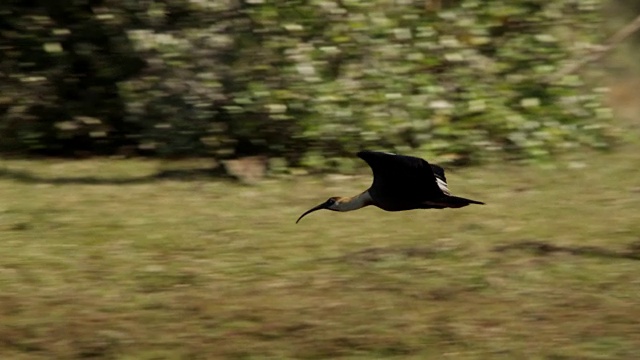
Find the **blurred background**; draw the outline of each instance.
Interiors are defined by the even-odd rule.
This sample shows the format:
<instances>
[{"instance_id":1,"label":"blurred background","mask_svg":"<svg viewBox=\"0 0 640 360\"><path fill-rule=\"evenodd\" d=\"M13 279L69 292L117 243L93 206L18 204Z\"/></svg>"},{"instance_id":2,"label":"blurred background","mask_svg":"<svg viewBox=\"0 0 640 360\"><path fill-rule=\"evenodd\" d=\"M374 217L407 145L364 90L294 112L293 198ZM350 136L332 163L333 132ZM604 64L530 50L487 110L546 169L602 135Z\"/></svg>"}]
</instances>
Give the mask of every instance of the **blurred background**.
<instances>
[{"instance_id":1,"label":"blurred background","mask_svg":"<svg viewBox=\"0 0 640 360\"><path fill-rule=\"evenodd\" d=\"M604 101L609 78L637 72L637 62L631 53L636 35L614 50L605 48L607 39L634 17L640 6L633 1L560 1L550 4L539 1L361 1L343 2L321 1L102 1L9 1L2 5L1 151L10 154L76 157L98 155L231 158L258 155L268 156L276 169L291 167L330 169L350 161L356 150L369 147L419 154L433 159L464 164L498 158L528 159L548 157L559 151L580 147L607 148L613 139L611 112ZM567 72L574 63L604 51L608 53L597 61Z\"/></svg>"},{"instance_id":2,"label":"blurred background","mask_svg":"<svg viewBox=\"0 0 640 360\"><path fill-rule=\"evenodd\" d=\"M282 0L4 0L0 6L0 260L0 357L10 359L89 358L122 359L447 358L630 359L640 352L639 295L640 228L638 224L640 127L640 1L634 0ZM370 184L369 169L354 153L365 148L418 156L445 166L452 193L488 202L484 208L392 214L370 209L347 214L317 213L294 226L297 215L330 196L356 195Z\"/></svg>"}]
</instances>

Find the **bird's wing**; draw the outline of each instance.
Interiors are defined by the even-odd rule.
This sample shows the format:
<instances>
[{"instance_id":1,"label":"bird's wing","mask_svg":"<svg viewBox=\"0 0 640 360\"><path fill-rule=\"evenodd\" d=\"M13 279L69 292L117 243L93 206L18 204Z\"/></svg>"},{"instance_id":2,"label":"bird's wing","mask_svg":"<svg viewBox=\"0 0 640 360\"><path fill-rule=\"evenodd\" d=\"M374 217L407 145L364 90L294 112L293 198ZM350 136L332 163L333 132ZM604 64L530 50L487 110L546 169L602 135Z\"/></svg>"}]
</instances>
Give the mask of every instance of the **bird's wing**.
<instances>
[{"instance_id":1,"label":"bird's wing","mask_svg":"<svg viewBox=\"0 0 640 360\"><path fill-rule=\"evenodd\" d=\"M450 196L450 192L448 188L447 181L445 176L445 172L443 168L439 166L434 164L430 164L436 179L436 182L438 186L443 193Z\"/></svg>"},{"instance_id":2,"label":"bird's wing","mask_svg":"<svg viewBox=\"0 0 640 360\"><path fill-rule=\"evenodd\" d=\"M381 189L384 189L384 195L389 197L410 199L414 201L426 200L443 195L442 185L438 186L438 181L432 165L423 159L417 157L393 154L391 153L371 151L361 151L356 154L365 161L371 167L374 178L371 190L373 196L377 195L382 196ZM446 190L446 181L444 177L444 171L440 171L442 179L439 181L443 183Z\"/></svg>"}]
</instances>

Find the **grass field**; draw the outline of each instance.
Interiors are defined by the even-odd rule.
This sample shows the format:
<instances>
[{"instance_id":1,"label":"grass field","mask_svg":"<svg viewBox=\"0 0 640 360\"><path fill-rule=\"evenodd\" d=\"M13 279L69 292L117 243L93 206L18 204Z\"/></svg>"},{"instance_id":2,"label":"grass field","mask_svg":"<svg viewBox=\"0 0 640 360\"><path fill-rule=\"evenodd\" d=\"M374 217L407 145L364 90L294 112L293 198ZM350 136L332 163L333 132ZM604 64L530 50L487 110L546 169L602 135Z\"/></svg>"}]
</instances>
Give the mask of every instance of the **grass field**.
<instances>
[{"instance_id":1,"label":"grass field","mask_svg":"<svg viewBox=\"0 0 640 360\"><path fill-rule=\"evenodd\" d=\"M304 177L293 180L266 180L253 187L208 178L160 179L150 176L162 165L158 162L134 160L35 161L2 160L0 168L0 359L322 359L329 358L362 359L395 358L416 359L631 359L640 352L640 172L637 157L640 147L629 146L611 154L576 154L550 166L495 165L448 172L453 193L485 201L487 205L454 210L387 213L372 207L350 213L317 212L294 224L299 213L333 195L353 195L370 185L369 174L353 177Z\"/></svg>"}]
</instances>

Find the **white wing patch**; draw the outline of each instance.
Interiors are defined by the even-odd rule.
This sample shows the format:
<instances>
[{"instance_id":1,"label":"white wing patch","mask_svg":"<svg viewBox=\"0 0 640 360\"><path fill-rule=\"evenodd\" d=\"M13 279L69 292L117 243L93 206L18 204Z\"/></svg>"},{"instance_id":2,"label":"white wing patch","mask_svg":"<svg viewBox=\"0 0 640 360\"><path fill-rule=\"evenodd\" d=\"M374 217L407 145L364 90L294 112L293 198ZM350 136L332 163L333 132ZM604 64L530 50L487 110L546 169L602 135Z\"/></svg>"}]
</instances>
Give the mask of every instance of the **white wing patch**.
<instances>
[{"instance_id":1,"label":"white wing patch","mask_svg":"<svg viewBox=\"0 0 640 360\"><path fill-rule=\"evenodd\" d=\"M450 194L447 183L443 180L440 177L436 176L436 182L438 186L443 193L447 195L451 195Z\"/></svg>"}]
</instances>

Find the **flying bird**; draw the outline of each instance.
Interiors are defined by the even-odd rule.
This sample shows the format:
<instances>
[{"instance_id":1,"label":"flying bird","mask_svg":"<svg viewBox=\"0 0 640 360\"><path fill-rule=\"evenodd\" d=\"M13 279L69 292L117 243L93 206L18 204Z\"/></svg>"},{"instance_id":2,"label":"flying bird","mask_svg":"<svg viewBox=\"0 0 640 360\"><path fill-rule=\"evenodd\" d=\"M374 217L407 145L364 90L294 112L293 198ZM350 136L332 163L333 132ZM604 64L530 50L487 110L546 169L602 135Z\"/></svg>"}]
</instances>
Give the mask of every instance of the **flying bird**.
<instances>
[{"instance_id":1,"label":"flying bird","mask_svg":"<svg viewBox=\"0 0 640 360\"><path fill-rule=\"evenodd\" d=\"M301 215L295 223L311 212L323 209L342 212L355 210L372 205L386 211L401 211L419 209L432 209L459 208L474 204L484 205L483 202L451 195L446 180L444 169L438 165L430 164L422 158L375 151L361 151L356 154L369 165L373 173L373 183L367 190L358 195L351 197L332 197L323 203L312 208Z\"/></svg>"}]
</instances>

